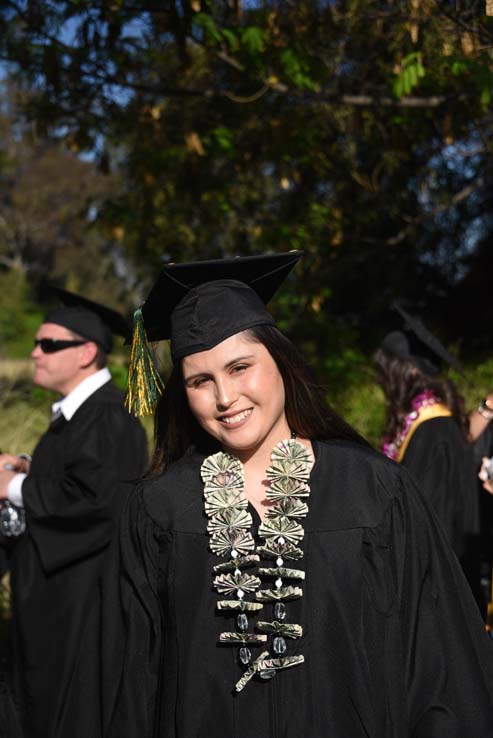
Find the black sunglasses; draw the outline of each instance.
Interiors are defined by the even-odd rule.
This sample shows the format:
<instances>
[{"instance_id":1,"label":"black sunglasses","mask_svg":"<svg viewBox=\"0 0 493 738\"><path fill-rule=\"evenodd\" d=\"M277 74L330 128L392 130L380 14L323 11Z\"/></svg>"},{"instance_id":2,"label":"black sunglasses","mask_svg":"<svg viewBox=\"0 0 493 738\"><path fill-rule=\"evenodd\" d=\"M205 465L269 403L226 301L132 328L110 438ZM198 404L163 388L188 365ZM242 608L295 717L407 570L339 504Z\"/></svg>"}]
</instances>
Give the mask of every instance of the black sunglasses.
<instances>
[{"instance_id":1,"label":"black sunglasses","mask_svg":"<svg viewBox=\"0 0 493 738\"><path fill-rule=\"evenodd\" d=\"M63 340L48 338L43 338L41 339L35 339L34 342L35 347L40 347L43 353L54 353L67 348L82 345L88 342L83 340Z\"/></svg>"}]
</instances>

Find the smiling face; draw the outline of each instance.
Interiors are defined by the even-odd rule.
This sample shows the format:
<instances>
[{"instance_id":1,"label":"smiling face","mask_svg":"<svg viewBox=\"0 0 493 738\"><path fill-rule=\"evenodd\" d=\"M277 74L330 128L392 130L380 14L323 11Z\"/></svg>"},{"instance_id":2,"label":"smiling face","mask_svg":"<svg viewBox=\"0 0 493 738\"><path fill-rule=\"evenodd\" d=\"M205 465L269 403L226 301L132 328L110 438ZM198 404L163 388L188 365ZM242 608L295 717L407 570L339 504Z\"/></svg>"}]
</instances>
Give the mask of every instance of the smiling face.
<instances>
[{"instance_id":1,"label":"smiling face","mask_svg":"<svg viewBox=\"0 0 493 738\"><path fill-rule=\"evenodd\" d=\"M80 383L87 374L97 370L91 365L98 347L91 341L78 346L69 347L53 353L44 353L40 346L35 346L31 354L35 364L35 372L32 383L40 387L58 392L65 396ZM42 323L36 334L36 339L48 338L62 340L74 340L74 335L66 328L54 323Z\"/></svg>"},{"instance_id":2,"label":"smiling face","mask_svg":"<svg viewBox=\"0 0 493 738\"><path fill-rule=\"evenodd\" d=\"M285 414L285 396L283 380L275 362L263 344L249 340L244 333L238 333L220 343L212 349L185 357L182 364L185 389L190 409L200 426L210 435L219 441L225 450L229 450L240 458L267 446L271 449L277 442L290 436L290 431Z\"/></svg>"}]
</instances>

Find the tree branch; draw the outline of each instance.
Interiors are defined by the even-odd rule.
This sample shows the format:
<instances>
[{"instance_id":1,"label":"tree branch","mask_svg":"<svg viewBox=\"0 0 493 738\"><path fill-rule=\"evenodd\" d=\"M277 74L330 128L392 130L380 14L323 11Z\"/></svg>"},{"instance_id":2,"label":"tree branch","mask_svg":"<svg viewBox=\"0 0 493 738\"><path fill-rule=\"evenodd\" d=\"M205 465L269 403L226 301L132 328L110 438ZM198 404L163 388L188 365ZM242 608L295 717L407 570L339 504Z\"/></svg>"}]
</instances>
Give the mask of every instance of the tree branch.
<instances>
[{"instance_id":1,"label":"tree branch","mask_svg":"<svg viewBox=\"0 0 493 738\"><path fill-rule=\"evenodd\" d=\"M395 246L402 242L415 226L428 220L437 215L446 211L452 207L461 203L465 200L472 194L485 186L485 181L483 177L479 177L475 181L458 192L448 202L438 206L416 218L411 219L407 226L394 236L386 239L385 243L390 246Z\"/></svg>"},{"instance_id":2,"label":"tree branch","mask_svg":"<svg viewBox=\"0 0 493 738\"><path fill-rule=\"evenodd\" d=\"M340 97L340 101L347 105L360 106L405 107L406 108L435 108L445 103L450 98L438 95L426 97L408 96L398 99L386 96L359 95L343 94Z\"/></svg>"}]
</instances>

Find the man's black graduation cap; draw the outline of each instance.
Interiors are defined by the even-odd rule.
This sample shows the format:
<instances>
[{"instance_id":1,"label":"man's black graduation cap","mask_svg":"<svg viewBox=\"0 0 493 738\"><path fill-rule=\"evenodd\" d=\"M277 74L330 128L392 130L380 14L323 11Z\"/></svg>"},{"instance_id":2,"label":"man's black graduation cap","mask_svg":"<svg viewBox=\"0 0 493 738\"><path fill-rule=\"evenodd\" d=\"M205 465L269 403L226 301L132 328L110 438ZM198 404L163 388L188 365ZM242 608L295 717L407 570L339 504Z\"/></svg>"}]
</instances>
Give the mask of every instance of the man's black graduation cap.
<instances>
[{"instance_id":1,"label":"man's black graduation cap","mask_svg":"<svg viewBox=\"0 0 493 738\"><path fill-rule=\"evenodd\" d=\"M414 363L423 373L433 376L439 374L444 363L449 365L461 372L461 366L457 359L451 355L443 345L424 325L418 318L412 316L397 303L393 303L392 307L400 316L404 323L402 330L394 331L386 335L381 344L381 348L402 359Z\"/></svg>"},{"instance_id":2,"label":"man's black graduation cap","mask_svg":"<svg viewBox=\"0 0 493 738\"><path fill-rule=\"evenodd\" d=\"M265 306L303 254L296 251L286 253L261 255L165 265L142 307L136 312L127 404L138 413L151 411L162 385L146 346L148 342L170 339L171 356L175 363L187 355L210 349L232 335L258 325L274 325L274 320Z\"/></svg>"},{"instance_id":3,"label":"man's black graduation cap","mask_svg":"<svg viewBox=\"0 0 493 738\"><path fill-rule=\"evenodd\" d=\"M130 330L129 324L119 312L79 295L57 287L53 285L45 285L43 290L45 294L53 295L59 298L64 306L50 310L44 318L44 322L60 325L99 345L107 354L112 350L112 334L128 337Z\"/></svg>"}]
</instances>

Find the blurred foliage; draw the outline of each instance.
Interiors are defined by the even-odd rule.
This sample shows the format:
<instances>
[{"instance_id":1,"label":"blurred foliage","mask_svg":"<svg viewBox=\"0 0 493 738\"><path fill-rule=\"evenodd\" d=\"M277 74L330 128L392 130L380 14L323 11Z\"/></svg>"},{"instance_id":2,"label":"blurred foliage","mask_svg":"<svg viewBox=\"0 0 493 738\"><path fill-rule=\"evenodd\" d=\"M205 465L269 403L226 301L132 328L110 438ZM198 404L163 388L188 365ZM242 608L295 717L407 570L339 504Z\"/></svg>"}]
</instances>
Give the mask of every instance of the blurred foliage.
<instances>
[{"instance_id":1,"label":"blurred foliage","mask_svg":"<svg viewBox=\"0 0 493 738\"><path fill-rule=\"evenodd\" d=\"M137 0L65 1L43 0L7 0L0 3L0 52L8 64L11 106L4 114L16 124L0 146L0 185L8 202L11 227L0 251L5 269L23 268L32 284L40 273L54 273L68 286L117 305L137 305L164 260L178 261L272 250L304 249L306 256L284 291L273 303L273 311L330 388L348 382L390 324L387 309L394 297L405 298L449 341L462 335L461 353L481 360L491 344L492 301L489 295L493 256L487 246L492 223L493 21L484 15L484 0L452 5L427 0L391 1L169 0L160 4Z\"/></svg>"},{"instance_id":2,"label":"blurred foliage","mask_svg":"<svg viewBox=\"0 0 493 738\"><path fill-rule=\"evenodd\" d=\"M32 453L35 446L41 435L45 431L49 421L51 404L55 398L47 392L33 391L29 377L20 375L16 380L0 378L0 447L4 452L15 453Z\"/></svg>"},{"instance_id":3,"label":"blurred foliage","mask_svg":"<svg viewBox=\"0 0 493 738\"><path fill-rule=\"evenodd\" d=\"M0 680L8 669L11 658L9 634L10 632L11 604L11 600L10 577L8 572L0 580L0 676Z\"/></svg>"},{"instance_id":4,"label":"blurred foliage","mask_svg":"<svg viewBox=\"0 0 493 738\"><path fill-rule=\"evenodd\" d=\"M112 190L112 179L101 174L92 163L83 161L61 143L36 135L33 126L22 122L15 104L15 92L9 82L4 81L1 87L0 127L0 253L1 307L10 309L17 301L20 311L34 312L39 284L47 278L72 290L85 292L86 296L96 298L104 293L107 304L121 307L122 295L128 293L128 281L122 280L119 271L119 246L104 236L94 226L96 209ZM16 325L11 313L11 332L6 318L2 320L1 338L11 340ZM23 350L20 345L12 351Z\"/></svg>"},{"instance_id":5,"label":"blurred foliage","mask_svg":"<svg viewBox=\"0 0 493 738\"><path fill-rule=\"evenodd\" d=\"M0 359L8 356L16 358L23 358L29 355L33 346L33 337L42 318L42 312L32 301L29 286L22 271L14 270L0 272Z\"/></svg>"}]
</instances>

